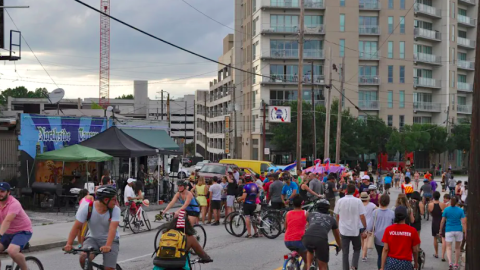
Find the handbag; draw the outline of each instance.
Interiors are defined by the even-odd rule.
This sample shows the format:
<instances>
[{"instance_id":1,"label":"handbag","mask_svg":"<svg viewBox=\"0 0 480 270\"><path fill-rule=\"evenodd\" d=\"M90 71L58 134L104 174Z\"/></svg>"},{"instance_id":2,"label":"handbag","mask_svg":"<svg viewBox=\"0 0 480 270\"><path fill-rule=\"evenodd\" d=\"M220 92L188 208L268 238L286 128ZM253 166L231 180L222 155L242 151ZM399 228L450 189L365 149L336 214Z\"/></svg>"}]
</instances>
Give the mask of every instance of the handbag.
<instances>
[{"instance_id":1,"label":"handbag","mask_svg":"<svg viewBox=\"0 0 480 270\"><path fill-rule=\"evenodd\" d=\"M378 210L375 215L375 217L373 225L373 231L368 233L367 240L367 249L374 249L375 247L375 228L378 212Z\"/></svg>"}]
</instances>

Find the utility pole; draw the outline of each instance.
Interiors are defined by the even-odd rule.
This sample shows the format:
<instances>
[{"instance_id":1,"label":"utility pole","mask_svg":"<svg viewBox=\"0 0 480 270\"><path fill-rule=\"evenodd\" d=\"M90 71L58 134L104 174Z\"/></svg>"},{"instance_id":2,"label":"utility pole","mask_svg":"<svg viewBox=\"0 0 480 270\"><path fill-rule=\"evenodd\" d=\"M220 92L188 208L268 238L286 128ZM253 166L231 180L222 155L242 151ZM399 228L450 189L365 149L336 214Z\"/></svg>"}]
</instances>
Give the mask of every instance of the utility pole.
<instances>
[{"instance_id":1,"label":"utility pole","mask_svg":"<svg viewBox=\"0 0 480 270\"><path fill-rule=\"evenodd\" d=\"M171 123L170 106L170 95L168 92L167 97L167 117L169 129L169 135L171 135ZM163 111L162 113L162 121L163 119ZM162 103L163 105L163 102Z\"/></svg>"},{"instance_id":2,"label":"utility pole","mask_svg":"<svg viewBox=\"0 0 480 270\"><path fill-rule=\"evenodd\" d=\"M163 90L161 90L161 120L163 121L164 103L163 94Z\"/></svg>"},{"instance_id":3,"label":"utility pole","mask_svg":"<svg viewBox=\"0 0 480 270\"><path fill-rule=\"evenodd\" d=\"M470 138L470 154L468 174L469 181L468 194L467 198L469 198L467 210L467 226L466 237L467 241L466 254L466 270L473 270L480 269L480 256L477 255L479 251L480 230L476 229L480 221L480 215L478 215L478 205L480 205L480 196L478 196L478 192L480 189L480 184L478 180L480 176L480 140L478 135L480 131L480 91L479 87L480 83L480 43L476 42L475 61L474 87L472 105L472 112ZM476 39L480 41L480 28L477 27ZM480 16L480 9L478 9L477 16Z\"/></svg>"},{"instance_id":4,"label":"utility pole","mask_svg":"<svg viewBox=\"0 0 480 270\"><path fill-rule=\"evenodd\" d=\"M266 138L266 104L262 98L263 115L263 134L262 138L263 142L262 143L263 147L262 160L265 160Z\"/></svg>"},{"instance_id":5,"label":"utility pole","mask_svg":"<svg viewBox=\"0 0 480 270\"><path fill-rule=\"evenodd\" d=\"M313 131L313 156L312 154L313 161L316 160L316 109L315 111L316 106L314 96L314 64L312 60L311 67L311 93L312 105L313 119L312 123Z\"/></svg>"},{"instance_id":6,"label":"utility pole","mask_svg":"<svg viewBox=\"0 0 480 270\"><path fill-rule=\"evenodd\" d=\"M450 120L449 115L449 105L447 105L447 117L446 122L447 136L447 138L450 132L449 131L449 124ZM444 154L444 161L443 168L446 172L447 166L446 168L447 151L445 151ZM450 102L450 95L448 98L448 102Z\"/></svg>"},{"instance_id":7,"label":"utility pole","mask_svg":"<svg viewBox=\"0 0 480 270\"><path fill-rule=\"evenodd\" d=\"M183 102L185 103L185 115L184 119L185 117L184 130L185 128L184 133L184 158L186 155L186 149L187 133L187 101Z\"/></svg>"},{"instance_id":8,"label":"utility pole","mask_svg":"<svg viewBox=\"0 0 480 270\"><path fill-rule=\"evenodd\" d=\"M298 80L297 113L297 138L296 153L297 165L296 163L297 170L301 170L301 161L302 139L302 99L303 95L302 91L303 71L303 57L304 35L304 0L300 0L300 18L299 25L300 23L299 44L299 61L298 70L300 79Z\"/></svg>"},{"instance_id":9,"label":"utility pole","mask_svg":"<svg viewBox=\"0 0 480 270\"><path fill-rule=\"evenodd\" d=\"M332 71L333 67L332 58L332 52L330 47L329 50L329 62L328 60L329 66L329 77L328 92L326 104L326 118L325 129L324 150L324 159L329 158L329 149L330 129L330 109L332 81Z\"/></svg>"},{"instance_id":10,"label":"utility pole","mask_svg":"<svg viewBox=\"0 0 480 270\"><path fill-rule=\"evenodd\" d=\"M209 159L208 154L207 147L208 149L208 139L207 135L208 131L208 125L209 127L207 120L207 93L205 90L204 95L204 124L205 138L204 159L208 160Z\"/></svg>"},{"instance_id":11,"label":"utility pole","mask_svg":"<svg viewBox=\"0 0 480 270\"><path fill-rule=\"evenodd\" d=\"M193 123L194 129L193 136L194 146L194 150L193 157L196 157L196 152L197 154L196 148L197 150L196 141L196 132L197 128L196 123L196 117L197 113L196 104L196 99L194 99L193 104L193 116L194 114Z\"/></svg>"},{"instance_id":12,"label":"utility pole","mask_svg":"<svg viewBox=\"0 0 480 270\"><path fill-rule=\"evenodd\" d=\"M234 142L233 157L235 160L238 156L236 152L237 152L237 120L236 107L235 109L236 103L236 87L234 83L233 88L233 105L234 121Z\"/></svg>"},{"instance_id":13,"label":"utility pole","mask_svg":"<svg viewBox=\"0 0 480 270\"><path fill-rule=\"evenodd\" d=\"M337 126L336 147L336 157L335 162L340 165L340 161L341 155L340 157L341 143L341 132L342 112L342 105L343 95L344 79L345 61L345 57L343 57L342 60L342 64L340 72L341 79L340 77L341 82L340 87L340 95L338 107L337 120Z\"/></svg>"},{"instance_id":14,"label":"utility pole","mask_svg":"<svg viewBox=\"0 0 480 270\"><path fill-rule=\"evenodd\" d=\"M3 5L4 7L4 0L0 0L0 49L4 49L5 47L5 32L4 15L4 10Z\"/></svg>"}]
</instances>

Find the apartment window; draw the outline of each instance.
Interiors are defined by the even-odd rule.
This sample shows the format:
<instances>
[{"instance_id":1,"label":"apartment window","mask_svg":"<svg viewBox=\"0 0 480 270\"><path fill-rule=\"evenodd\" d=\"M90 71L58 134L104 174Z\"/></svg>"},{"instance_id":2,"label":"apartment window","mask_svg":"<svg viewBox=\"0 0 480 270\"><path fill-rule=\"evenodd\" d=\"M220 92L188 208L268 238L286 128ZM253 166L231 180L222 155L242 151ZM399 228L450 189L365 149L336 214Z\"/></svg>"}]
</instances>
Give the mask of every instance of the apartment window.
<instances>
[{"instance_id":1,"label":"apartment window","mask_svg":"<svg viewBox=\"0 0 480 270\"><path fill-rule=\"evenodd\" d=\"M433 24L429 22L417 20L414 20L414 27L416 28L420 28L428 30L433 30Z\"/></svg>"},{"instance_id":2,"label":"apartment window","mask_svg":"<svg viewBox=\"0 0 480 270\"><path fill-rule=\"evenodd\" d=\"M388 127L392 127L393 125L393 115L388 115L387 118L387 123Z\"/></svg>"},{"instance_id":3,"label":"apartment window","mask_svg":"<svg viewBox=\"0 0 480 270\"><path fill-rule=\"evenodd\" d=\"M378 17L376 16L360 16L358 26L359 24L359 32L362 34L377 34L379 33L378 26Z\"/></svg>"},{"instance_id":4,"label":"apartment window","mask_svg":"<svg viewBox=\"0 0 480 270\"><path fill-rule=\"evenodd\" d=\"M458 79L457 77L458 82L463 83L467 83L467 77L466 75L458 74Z\"/></svg>"},{"instance_id":5,"label":"apartment window","mask_svg":"<svg viewBox=\"0 0 480 270\"><path fill-rule=\"evenodd\" d=\"M339 46L340 54L339 52L340 57L344 57L345 53L345 41L344 39L340 39L340 48Z\"/></svg>"},{"instance_id":6,"label":"apartment window","mask_svg":"<svg viewBox=\"0 0 480 270\"><path fill-rule=\"evenodd\" d=\"M270 27L276 32L296 32L299 28L299 17L295 15L270 15Z\"/></svg>"},{"instance_id":7,"label":"apartment window","mask_svg":"<svg viewBox=\"0 0 480 270\"><path fill-rule=\"evenodd\" d=\"M466 101L466 97L462 96L458 96L457 99L458 105L467 105Z\"/></svg>"},{"instance_id":8,"label":"apartment window","mask_svg":"<svg viewBox=\"0 0 480 270\"><path fill-rule=\"evenodd\" d=\"M399 115L399 130L402 131L404 127L405 123L405 116L403 115Z\"/></svg>"},{"instance_id":9,"label":"apartment window","mask_svg":"<svg viewBox=\"0 0 480 270\"><path fill-rule=\"evenodd\" d=\"M362 59L377 59L378 57L378 42L376 41L359 41L359 47L358 49L359 53L359 57Z\"/></svg>"},{"instance_id":10,"label":"apartment window","mask_svg":"<svg viewBox=\"0 0 480 270\"><path fill-rule=\"evenodd\" d=\"M394 7L394 1L392 0L388 0L388 7L389 9L393 9Z\"/></svg>"},{"instance_id":11,"label":"apartment window","mask_svg":"<svg viewBox=\"0 0 480 270\"><path fill-rule=\"evenodd\" d=\"M405 108L405 92L404 90L400 90L399 93L399 108Z\"/></svg>"},{"instance_id":12,"label":"apartment window","mask_svg":"<svg viewBox=\"0 0 480 270\"><path fill-rule=\"evenodd\" d=\"M340 6L343 7L345 6L345 0L340 0Z\"/></svg>"},{"instance_id":13,"label":"apartment window","mask_svg":"<svg viewBox=\"0 0 480 270\"><path fill-rule=\"evenodd\" d=\"M254 43L252 45L252 60L255 60L256 58L256 51L258 44L258 42Z\"/></svg>"},{"instance_id":14,"label":"apartment window","mask_svg":"<svg viewBox=\"0 0 480 270\"><path fill-rule=\"evenodd\" d=\"M451 18L455 18L455 3L453 2L451 2L451 9L450 7L451 14Z\"/></svg>"},{"instance_id":15,"label":"apartment window","mask_svg":"<svg viewBox=\"0 0 480 270\"><path fill-rule=\"evenodd\" d=\"M252 0L252 15L256 10L256 0Z\"/></svg>"},{"instance_id":16,"label":"apartment window","mask_svg":"<svg viewBox=\"0 0 480 270\"><path fill-rule=\"evenodd\" d=\"M431 117L414 117L413 119L413 123L418 124L429 124L433 121L431 121Z\"/></svg>"},{"instance_id":17,"label":"apartment window","mask_svg":"<svg viewBox=\"0 0 480 270\"><path fill-rule=\"evenodd\" d=\"M257 91L253 91L251 97L252 97L252 101L251 101L252 103L252 107L250 108L255 108L256 106L256 99Z\"/></svg>"},{"instance_id":18,"label":"apartment window","mask_svg":"<svg viewBox=\"0 0 480 270\"><path fill-rule=\"evenodd\" d=\"M258 19L259 18L257 18L253 20L252 27L252 36L255 36L256 34L256 27Z\"/></svg>"},{"instance_id":19,"label":"apartment window","mask_svg":"<svg viewBox=\"0 0 480 270\"><path fill-rule=\"evenodd\" d=\"M388 44L388 58L393 58L393 48L394 44L393 41L389 41Z\"/></svg>"},{"instance_id":20,"label":"apartment window","mask_svg":"<svg viewBox=\"0 0 480 270\"><path fill-rule=\"evenodd\" d=\"M388 68L388 83L393 83L393 65L389 65Z\"/></svg>"},{"instance_id":21,"label":"apartment window","mask_svg":"<svg viewBox=\"0 0 480 270\"><path fill-rule=\"evenodd\" d=\"M405 59L405 43L404 41L400 41L399 44L399 55L400 59Z\"/></svg>"},{"instance_id":22,"label":"apartment window","mask_svg":"<svg viewBox=\"0 0 480 270\"><path fill-rule=\"evenodd\" d=\"M305 27L319 27L317 26L323 25L323 16L319 15L306 15L304 19L304 23Z\"/></svg>"},{"instance_id":23,"label":"apartment window","mask_svg":"<svg viewBox=\"0 0 480 270\"><path fill-rule=\"evenodd\" d=\"M389 16L388 19L388 31L389 33L393 33L394 29L394 18L393 16Z\"/></svg>"},{"instance_id":24,"label":"apartment window","mask_svg":"<svg viewBox=\"0 0 480 270\"><path fill-rule=\"evenodd\" d=\"M393 92L394 91L390 90L388 92L388 108L393 108Z\"/></svg>"},{"instance_id":25,"label":"apartment window","mask_svg":"<svg viewBox=\"0 0 480 270\"><path fill-rule=\"evenodd\" d=\"M401 34L405 34L405 17L403 16L401 16L399 20L400 20L400 32Z\"/></svg>"},{"instance_id":26,"label":"apartment window","mask_svg":"<svg viewBox=\"0 0 480 270\"><path fill-rule=\"evenodd\" d=\"M455 86L455 71L450 71L450 87L454 88Z\"/></svg>"},{"instance_id":27,"label":"apartment window","mask_svg":"<svg viewBox=\"0 0 480 270\"><path fill-rule=\"evenodd\" d=\"M451 94L451 103L453 107L455 104L455 94Z\"/></svg>"},{"instance_id":28,"label":"apartment window","mask_svg":"<svg viewBox=\"0 0 480 270\"><path fill-rule=\"evenodd\" d=\"M467 16L467 10L463 9L460 9L459 7L458 11L458 15Z\"/></svg>"},{"instance_id":29,"label":"apartment window","mask_svg":"<svg viewBox=\"0 0 480 270\"><path fill-rule=\"evenodd\" d=\"M467 60L467 55L468 54L464 53L459 52L457 58L458 56L458 60L465 61ZM454 51L455 50L451 51L454 52Z\"/></svg>"},{"instance_id":30,"label":"apartment window","mask_svg":"<svg viewBox=\"0 0 480 270\"><path fill-rule=\"evenodd\" d=\"M405 0L400 0L400 9L403 9L404 11L405 7Z\"/></svg>"},{"instance_id":31,"label":"apartment window","mask_svg":"<svg viewBox=\"0 0 480 270\"><path fill-rule=\"evenodd\" d=\"M453 63L455 63L455 48L451 48L450 62ZM458 60L466 60L466 53L465 55L465 59L461 59L460 56L461 53L459 53L458 56Z\"/></svg>"},{"instance_id":32,"label":"apartment window","mask_svg":"<svg viewBox=\"0 0 480 270\"><path fill-rule=\"evenodd\" d=\"M467 32L466 31L458 30L458 36L462 38L467 38Z\"/></svg>"},{"instance_id":33,"label":"apartment window","mask_svg":"<svg viewBox=\"0 0 480 270\"><path fill-rule=\"evenodd\" d=\"M343 32L345 31L345 14L340 14L340 31Z\"/></svg>"},{"instance_id":34,"label":"apartment window","mask_svg":"<svg viewBox=\"0 0 480 270\"><path fill-rule=\"evenodd\" d=\"M399 69L399 82L401 83L405 83L405 66L400 66Z\"/></svg>"},{"instance_id":35,"label":"apartment window","mask_svg":"<svg viewBox=\"0 0 480 270\"><path fill-rule=\"evenodd\" d=\"M254 84L256 83L256 79L257 75L253 74L252 75L252 79L253 77L252 82ZM253 73L257 73L258 67L259 66L257 66L253 68Z\"/></svg>"},{"instance_id":36,"label":"apartment window","mask_svg":"<svg viewBox=\"0 0 480 270\"><path fill-rule=\"evenodd\" d=\"M251 121L251 129L254 133L255 131L255 116L252 116Z\"/></svg>"},{"instance_id":37,"label":"apartment window","mask_svg":"<svg viewBox=\"0 0 480 270\"><path fill-rule=\"evenodd\" d=\"M453 41L454 43L455 39L455 33L456 35L455 29L455 25L451 25L451 41Z\"/></svg>"}]
</instances>

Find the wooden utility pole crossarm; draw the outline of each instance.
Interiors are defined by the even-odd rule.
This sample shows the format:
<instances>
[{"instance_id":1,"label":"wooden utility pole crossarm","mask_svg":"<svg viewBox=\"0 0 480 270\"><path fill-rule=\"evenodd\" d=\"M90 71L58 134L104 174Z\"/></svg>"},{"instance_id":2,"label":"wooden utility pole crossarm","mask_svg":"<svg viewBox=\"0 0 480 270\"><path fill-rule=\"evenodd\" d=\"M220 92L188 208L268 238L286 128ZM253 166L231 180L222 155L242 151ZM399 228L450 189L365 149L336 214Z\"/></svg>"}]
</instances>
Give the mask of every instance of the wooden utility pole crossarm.
<instances>
[{"instance_id":1,"label":"wooden utility pole crossarm","mask_svg":"<svg viewBox=\"0 0 480 270\"><path fill-rule=\"evenodd\" d=\"M301 166L302 134L302 100L303 92L302 94L303 72L303 57L304 35L304 0L300 0L300 18L299 25L300 23L299 42L299 59L298 72L299 72L297 104L297 141L296 150L297 170L301 170Z\"/></svg>"}]
</instances>

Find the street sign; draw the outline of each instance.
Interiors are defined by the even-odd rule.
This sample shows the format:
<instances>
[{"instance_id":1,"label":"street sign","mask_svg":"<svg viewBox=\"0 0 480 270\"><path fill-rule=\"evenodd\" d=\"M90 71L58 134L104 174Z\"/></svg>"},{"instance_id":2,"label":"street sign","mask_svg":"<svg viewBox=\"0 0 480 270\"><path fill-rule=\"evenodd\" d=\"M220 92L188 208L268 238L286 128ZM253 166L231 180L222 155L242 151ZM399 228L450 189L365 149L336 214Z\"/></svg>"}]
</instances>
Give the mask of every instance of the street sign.
<instances>
[{"instance_id":1,"label":"street sign","mask_svg":"<svg viewBox=\"0 0 480 270\"><path fill-rule=\"evenodd\" d=\"M230 116L225 116L225 153L228 154L230 153L230 142L229 138L230 132Z\"/></svg>"},{"instance_id":2,"label":"street sign","mask_svg":"<svg viewBox=\"0 0 480 270\"><path fill-rule=\"evenodd\" d=\"M270 155L270 148L264 148L264 154L266 155Z\"/></svg>"},{"instance_id":3,"label":"street sign","mask_svg":"<svg viewBox=\"0 0 480 270\"><path fill-rule=\"evenodd\" d=\"M291 107L289 106L268 106L268 121L271 123L290 123L291 121Z\"/></svg>"}]
</instances>

